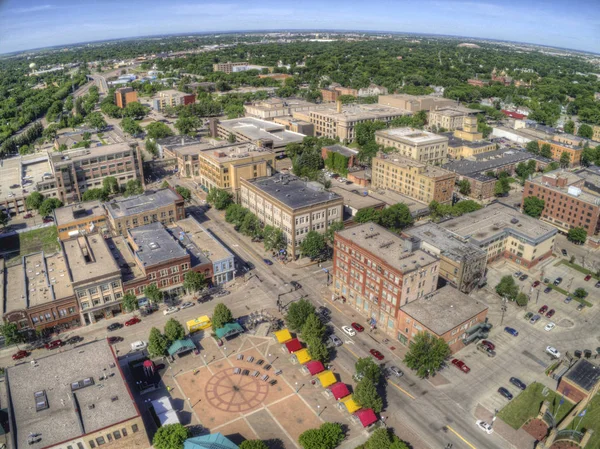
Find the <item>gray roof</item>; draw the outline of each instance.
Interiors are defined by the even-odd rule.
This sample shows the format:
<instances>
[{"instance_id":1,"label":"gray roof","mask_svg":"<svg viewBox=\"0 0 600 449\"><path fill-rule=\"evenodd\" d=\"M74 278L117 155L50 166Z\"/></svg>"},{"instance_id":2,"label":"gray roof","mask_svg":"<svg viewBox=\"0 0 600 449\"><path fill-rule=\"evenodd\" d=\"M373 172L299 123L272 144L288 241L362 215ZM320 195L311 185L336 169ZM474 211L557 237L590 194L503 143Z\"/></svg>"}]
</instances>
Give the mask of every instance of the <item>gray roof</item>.
<instances>
[{"instance_id":1,"label":"gray roof","mask_svg":"<svg viewBox=\"0 0 600 449\"><path fill-rule=\"evenodd\" d=\"M411 302L401 307L402 311L440 336L468 321L480 313L488 309L488 306L470 297L451 286L445 286L431 294Z\"/></svg>"},{"instance_id":2,"label":"gray roof","mask_svg":"<svg viewBox=\"0 0 600 449\"><path fill-rule=\"evenodd\" d=\"M323 188L319 188L312 183L305 182L292 175L277 174L273 176L260 178L247 181L265 194L286 205L293 210L338 200L341 202L342 198L338 195Z\"/></svg>"},{"instance_id":3,"label":"gray roof","mask_svg":"<svg viewBox=\"0 0 600 449\"><path fill-rule=\"evenodd\" d=\"M458 147L467 146L471 148L478 148L487 146L493 143L487 140L475 141L470 141L460 138L456 137L452 132L439 133L442 135L448 137L448 147ZM489 153L484 154L490 154Z\"/></svg>"},{"instance_id":4,"label":"gray roof","mask_svg":"<svg viewBox=\"0 0 600 449\"><path fill-rule=\"evenodd\" d=\"M76 203L55 209L54 214L56 225L63 225L89 217L100 217L105 215L105 211L100 200L87 201L89 202Z\"/></svg>"},{"instance_id":5,"label":"gray roof","mask_svg":"<svg viewBox=\"0 0 600 449\"><path fill-rule=\"evenodd\" d=\"M571 382L579 386L586 391L591 391L600 379L600 367L592 363L585 359L581 359L575 364L571 370L569 370L565 377Z\"/></svg>"},{"instance_id":6,"label":"gray roof","mask_svg":"<svg viewBox=\"0 0 600 449\"><path fill-rule=\"evenodd\" d=\"M452 161L444 165L443 168L457 173L463 175L469 175L497 169L506 165L527 161L533 159L543 162L548 163L552 162L552 160L541 156L535 155L525 151L515 150L507 150L500 154L492 155L496 157L491 157L487 154L488 158L484 160L474 161L464 159Z\"/></svg>"},{"instance_id":7,"label":"gray roof","mask_svg":"<svg viewBox=\"0 0 600 449\"><path fill-rule=\"evenodd\" d=\"M129 234L139 248L135 253L137 257L144 266L150 266L160 264L170 260L183 257L188 254L186 251L165 228L160 222L155 222L147 225L127 230Z\"/></svg>"},{"instance_id":8,"label":"gray roof","mask_svg":"<svg viewBox=\"0 0 600 449\"><path fill-rule=\"evenodd\" d=\"M87 343L63 352L55 352L50 355L35 359L35 363L23 363L7 368L7 385L11 398L10 404L13 416L15 449L22 447L34 449L52 446L64 441L70 441L83 435L135 417L139 414L111 348L105 339ZM49 408L37 411L34 393L45 391ZM73 392L71 385L87 378L93 378L93 385L78 389ZM27 440L30 433L41 434L41 441L29 446Z\"/></svg>"},{"instance_id":9,"label":"gray roof","mask_svg":"<svg viewBox=\"0 0 600 449\"><path fill-rule=\"evenodd\" d=\"M220 121L219 125L228 131L233 133L237 132L243 135L248 139L252 141L256 141L262 139L273 141L273 148L285 147L289 143L301 142L306 135L294 132L285 129L285 126L271 122L250 117L244 117L242 118Z\"/></svg>"},{"instance_id":10,"label":"gray roof","mask_svg":"<svg viewBox=\"0 0 600 449\"><path fill-rule=\"evenodd\" d=\"M157 191L148 190L141 194L125 198L117 198L105 204L108 213L114 218L120 218L135 215L168 206L178 201L183 201L183 198L177 193L169 188L165 188Z\"/></svg>"},{"instance_id":11,"label":"gray roof","mask_svg":"<svg viewBox=\"0 0 600 449\"><path fill-rule=\"evenodd\" d=\"M334 145L333 145L322 147L325 149L332 152L338 153L347 157L357 156L359 151L337 144Z\"/></svg>"},{"instance_id":12,"label":"gray roof","mask_svg":"<svg viewBox=\"0 0 600 449\"><path fill-rule=\"evenodd\" d=\"M468 261L474 258L486 257L486 252L471 243L458 239L455 234L436 224L431 222L420 226L416 226L403 232L408 236L415 237L438 249L442 255L454 260L461 261Z\"/></svg>"},{"instance_id":13,"label":"gray roof","mask_svg":"<svg viewBox=\"0 0 600 449\"><path fill-rule=\"evenodd\" d=\"M157 139L156 143L161 146L166 146L170 148L173 147L178 147L190 145L195 144L202 142L202 139L199 137L191 137L186 135L180 136L171 136L159 139Z\"/></svg>"}]
</instances>

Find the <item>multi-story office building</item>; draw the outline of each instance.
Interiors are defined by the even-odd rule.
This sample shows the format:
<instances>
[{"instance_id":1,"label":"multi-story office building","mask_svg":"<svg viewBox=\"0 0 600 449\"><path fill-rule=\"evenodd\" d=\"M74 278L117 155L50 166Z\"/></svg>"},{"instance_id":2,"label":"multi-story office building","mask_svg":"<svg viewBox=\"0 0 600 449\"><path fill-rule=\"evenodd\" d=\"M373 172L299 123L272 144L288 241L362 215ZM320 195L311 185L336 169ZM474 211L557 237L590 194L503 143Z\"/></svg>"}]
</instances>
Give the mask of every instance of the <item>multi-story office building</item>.
<instances>
[{"instance_id":1,"label":"multi-story office building","mask_svg":"<svg viewBox=\"0 0 600 449\"><path fill-rule=\"evenodd\" d=\"M457 105L453 105L430 110L428 114L428 126L430 127L443 128L448 131L453 131L464 127L464 118L472 116L483 111L461 107Z\"/></svg>"},{"instance_id":2,"label":"multi-story office building","mask_svg":"<svg viewBox=\"0 0 600 449\"><path fill-rule=\"evenodd\" d=\"M430 222L420 226L413 227L404 231L404 235L419 240L419 248L439 258L440 262L439 276L462 292L469 293L484 280L487 260L486 252L477 246L456 237L453 233L434 223Z\"/></svg>"},{"instance_id":3,"label":"multi-story office building","mask_svg":"<svg viewBox=\"0 0 600 449\"><path fill-rule=\"evenodd\" d=\"M435 291L439 273L439 259L415 247L412 241L401 237L374 223L365 223L336 232L334 241L333 280L334 294L343 301L347 302L361 314L369 318L371 326L375 325L383 332L395 337L397 333L398 310L403 306Z\"/></svg>"},{"instance_id":4,"label":"multi-story office building","mask_svg":"<svg viewBox=\"0 0 600 449\"><path fill-rule=\"evenodd\" d=\"M277 117L273 119L274 122L284 126L286 130L287 130L308 136L314 136L314 125L307 121L296 119L291 116L283 116L281 117Z\"/></svg>"},{"instance_id":5,"label":"multi-story office building","mask_svg":"<svg viewBox=\"0 0 600 449\"><path fill-rule=\"evenodd\" d=\"M274 176L251 180L241 179L240 201L242 205L255 214L263 224L273 226L282 230L288 245L287 255L294 259L299 253L299 246L308 232L313 231L324 234L332 223L343 219L343 200L339 195L326 191L319 183L304 182L293 176L279 174Z\"/></svg>"},{"instance_id":6,"label":"multi-story office building","mask_svg":"<svg viewBox=\"0 0 600 449\"><path fill-rule=\"evenodd\" d=\"M83 193L90 188L102 188L104 178L111 176L116 178L119 185L123 186L130 180L138 180L144 185L142 158L137 144L121 143L88 149L73 150L51 155L51 160L58 191L57 197L65 204L81 201Z\"/></svg>"},{"instance_id":7,"label":"multi-story office building","mask_svg":"<svg viewBox=\"0 0 600 449\"><path fill-rule=\"evenodd\" d=\"M73 288L80 306L81 314L81 322L87 325L102 319L109 318L122 311L120 302L123 296L123 289L120 269L103 237L99 235L86 235L62 242L63 250Z\"/></svg>"},{"instance_id":8,"label":"multi-story office building","mask_svg":"<svg viewBox=\"0 0 600 449\"><path fill-rule=\"evenodd\" d=\"M302 100L296 99L271 98L266 100L244 105L244 108L246 117L252 117L263 120L272 120L278 117L291 116L293 112L300 111L308 111L318 106L317 104Z\"/></svg>"},{"instance_id":9,"label":"multi-story office building","mask_svg":"<svg viewBox=\"0 0 600 449\"><path fill-rule=\"evenodd\" d=\"M379 104L398 108L413 113L421 111L430 111L446 107L457 106L457 101L440 97L424 95L394 94L389 95L380 95L378 100Z\"/></svg>"},{"instance_id":10,"label":"multi-story office building","mask_svg":"<svg viewBox=\"0 0 600 449\"><path fill-rule=\"evenodd\" d=\"M551 151L552 155L552 159L556 161L560 161L563 153L569 154L569 159L570 161L569 166L579 166L581 162L581 158L583 147L579 146L572 145L568 143L563 143L558 141L542 140L538 140L538 145L541 147L546 144L550 146Z\"/></svg>"},{"instance_id":11,"label":"multi-story office building","mask_svg":"<svg viewBox=\"0 0 600 449\"><path fill-rule=\"evenodd\" d=\"M547 173L526 181L523 193L523 203L527 197L533 196L544 200L545 204L540 218L557 227L562 231L567 232L574 227L580 227L585 229L589 236L596 234L600 228L600 193L594 179L587 180L588 170L582 170L575 173L559 170ZM590 170L589 174L596 178L599 176Z\"/></svg>"},{"instance_id":12,"label":"multi-story office building","mask_svg":"<svg viewBox=\"0 0 600 449\"><path fill-rule=\"evenodd\" d=\"M375 142L381 145L394 148L399 155L407 157L420 162L431 164L439 164L447 162L448 148L448 138L427 131L415 129L407 127L379 130L375 132Z\"/></svg>"},{"instance_id":13,"label":"multi-story office building","mask_svg":"<svg viewBox=\"0 0 600 449\"><path fill-rule=\"evenodd\" d=\"M400 307L398 319L398 340L408 348L416 335L422 332L426 332L444 340L450 348L452 354L454 354L476 339L486 338L492 325L487 323L488 306L470 297L451 286L446 286L426 296Z\"/></svg>"},{"instance_id":14,"label":"multi-story office building","mask_svg":"<svg viewBox=\"0 0 600 449\"><path fill-rule=\"evenodd\" d=\"M495 203L474 212L440 223L440 226L451 232L460 240L471 243L487 252L487 263L504 258L518 265L530 268L552 256L552 251L556 235L557 229L541 221L530 217L500 203Z\"/></svg>"},{"instance_id":15,"label":"multi-story office building","mask_svg":"<svg viewBox=\"0 0 600 449\"><path fill-rule=\"evenodd\" d=\"M137 92L132 89L134 88L128 87L124 87L116 90L115 93L115 104L120 108L125 108L127 104L134 102L138 102Z\"/></svg>"},{"instance_id":16,"label":"multi-story office building","mask_svg":"<svg viewBox=\"0 0 600 449\"><path fill-rule=\"evenodd\" d=\"M213 64L213 72L223 72L227 74L233 73L237 69L241 71L247 70L248 62L222 62Z\"/></svg>"},{"instance_id":17,"label":"multi-story office building","mask_svg":"<svg viewBox=\"0 0 600 449\"><path fill-rule=\"evenodd\" d=\"M160 222L164 225L172 224L176 221L185 218L184 200L177 192L170 188L166 188L154 191L145 191L144 193L130 197L123 197L117 198L105 203L109 225L111 230L114 235L125 235L128 229L156 222Z\"/></svg>"},{"instance_id":18,"label":"multi-story office building","mask_svg":"<svg viewBox=\"0 0 600 449\"><path fill-rule=\"evenodd\" d=\"M406 157L395 154L386 154L380 151L377 156L372 159L372 186L377 189L389 189L428 204L432 201L436 201L442 204L451 203L453 194L456 176L453 172Z\"/></svg>"},{"instance_id":19,"label":"multi-story office building","mask_svg":"<svg viewBox=\"0 0 600 449\"><path fill-rule=\"evenodd\" d=\"M68 240L77 236L95 233L107 234L109 229L106 220L106 212L102 203L97 200L80 203L76 203L58 208L53 211L54 219L58 232L58 236L60 240Z\"/></svg>"},{"instance_id":20,"label":"multi-story office building","mask_svg":"<svg viewBox=\"0 0 600 449\"><path fill-rule=\"evenodd\" d=\"M113 349L105 339L80 344L72 350L56 351L51 354L35 358L31 363L23 363L7 368L5 383L8 399L6 404L10 432L6 434L7 444L14 449L28 448L32 449L91 449L104 446L114 449L145 448L150 446L143 419Z\"/></svg>"},{"instance_id":21,"label":"multi-story office building","mask_svg":"<svg viewBox=\"0 0 600 449\"><path fill-rule=\"evenodd\" d=\"M152 98L152 105L153 109L157 111L161 111L168 107L174 107L182 105L186 105L195 103L196 96L193 94L186 94L173 89L169 89L171 90L159 91L156 96Z\"/></svg>"}]
</instances>

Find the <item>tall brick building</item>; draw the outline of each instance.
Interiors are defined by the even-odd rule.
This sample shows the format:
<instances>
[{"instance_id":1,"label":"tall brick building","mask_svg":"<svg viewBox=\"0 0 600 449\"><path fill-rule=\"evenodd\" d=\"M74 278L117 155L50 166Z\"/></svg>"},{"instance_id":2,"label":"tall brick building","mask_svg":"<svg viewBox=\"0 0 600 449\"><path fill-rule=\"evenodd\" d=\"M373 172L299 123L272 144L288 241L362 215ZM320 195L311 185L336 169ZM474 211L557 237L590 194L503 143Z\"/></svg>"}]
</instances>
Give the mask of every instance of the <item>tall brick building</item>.
<instances>
[{"instance_id":1,"label":"tall brick building","mask_svg":"<svg viewBox=\"0 0 600 449\"><path fill-rule=\"evenodd\" d=\"M115 95L115 104L120 108L125 108L127 104L138 101L137 92L132 89L134 88L128 87L124 87L116 90Z\"/></svg>"}]
</instances>

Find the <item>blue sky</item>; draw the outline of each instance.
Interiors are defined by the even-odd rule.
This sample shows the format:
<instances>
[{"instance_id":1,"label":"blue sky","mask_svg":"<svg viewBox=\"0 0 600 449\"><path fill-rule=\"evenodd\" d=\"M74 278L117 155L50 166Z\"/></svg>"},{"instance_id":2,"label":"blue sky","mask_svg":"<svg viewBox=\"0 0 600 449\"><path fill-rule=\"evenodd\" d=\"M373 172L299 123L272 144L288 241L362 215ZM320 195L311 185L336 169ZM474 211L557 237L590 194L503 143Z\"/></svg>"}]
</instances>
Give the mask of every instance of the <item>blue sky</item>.
<instances>
[{"instance_id":1,"label":"blue sky","mask_svg":"<svg viewBox=\"0 0 600 449\"><path fill-rule=\"evenodd\" d=\"M55 45L144 35L238 30L317 29L352 29L444 34L518 41L600 52L600 0L413 0L315 0L275 1L209 0L205 1L149 0L0 0L0 53Z\"/></svg>"}]
</instances>

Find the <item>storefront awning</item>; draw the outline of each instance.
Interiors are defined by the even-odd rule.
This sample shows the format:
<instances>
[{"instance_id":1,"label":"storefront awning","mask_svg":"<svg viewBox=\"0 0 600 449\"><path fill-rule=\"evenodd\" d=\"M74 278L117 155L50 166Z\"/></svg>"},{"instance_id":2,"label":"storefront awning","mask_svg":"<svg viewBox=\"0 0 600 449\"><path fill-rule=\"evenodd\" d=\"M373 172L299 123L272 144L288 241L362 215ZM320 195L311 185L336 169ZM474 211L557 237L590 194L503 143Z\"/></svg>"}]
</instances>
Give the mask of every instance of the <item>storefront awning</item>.
<instances>
[{"instance_id":1,"label":"storefront awning","mask_svg":"<svg viewBox=\"0 0 600 449\"><path fill-rule=\"evenodd\" d=\"M279 344L280 343L284 343L292 339L291 333L290 333L288 329L282 329L282 330L274 332L275 337Z\"/></svg>"},{"instance_id":2,"label":"storefront awning","mask_svg":"<svg viewBox=\"0 0 600 449\"><path fill-rule=\"evenodd\" d=\"M306 364L305 366L307 370L308 368L309 373L314 376L315 375L320 373L324 371L325 369L321 361L311 361L307 363Z\"/></svg>"},{"instance_id":3,"label":"storefront awning","mask_svg":"<svg viewBox=\"0 0 600 449\"><path fill-rule=\"evenodd\" d=\"M215 332L218 338L222 338L232 336L234 335L245 332L240 324L233 322L235 323L229 323L225 324L222 328L217 329Z\"/></svg>"},{"instance_id":4,"label":"storefront awning","mask_svg":"<svg viewBox=\"0 0 600 449\"><path fill-rule=\"evenodd\" d=\"M306 348L300 350L293 353L293 356L295 356L299 364L304 364L311 361L311 358Z\"/></svg>"},{"instance_id":5,"label":"storefront awning","mask_svg":"<svg viewBox=\"0 0 600 449\"><path fill-rule=\"evenodd\" d=\"M352 414L361 409L361 408L353 399L352 394L341 400L348 412Z\"/></svg>"},{"instance_id":6,"label":"storefront awning","mask_svg":"<svg viewBox=\"0 0 600 449\"><path fill-rule=\"evenodd\" d=\"M332 371L327 370L318 375L319 382L320 382L322 387L325 388L336 383L337 381L336 377Z\"/></svg>"},{"instance_id":7,"label":"storefront awning","mask_svg":"<svg viewBox=\"0 0 600 449\"><path fill-rule=\"evenodd\" d=\"M196 347L192 340L188 339L184 339L182 340L177 340L171 344L172 345L168 348L168 352L171 357L196 349Z\"/></svg>"},{"instance_id":8,"label":"storefront awning","mask_svg":"<svg viewBox=\"0 0 600 449\"><path fill-rule=\"evenodd\" d=\"M302 349L302 345L300 341L296 338L290 340L285 343L287 349L289 353L293 353Z\"/></svg>"},{"instance_id":9,"label":"storefront awning","mask_svg":"<svg viewBox=\"0 0 600 449\"><path fill-rule=\"evenodd\" d=\"M377 421L377 417L372 409L361 409L363 410L358 410L355 414L359 419L363 427L367 427L371 425Z\"/></svg>"},{"instance_id":10,"label":"storefront awning","mask_svg":"<svg viewBox=\"0 0 600 449\"><path fill-rule=\"evenodd\" d=\"M342 382L338 382L336 383L330 387L330 390L336 400L338 400L347 396L350 394L349 390L346 384Z\"/></svg>"}]
</instances>

